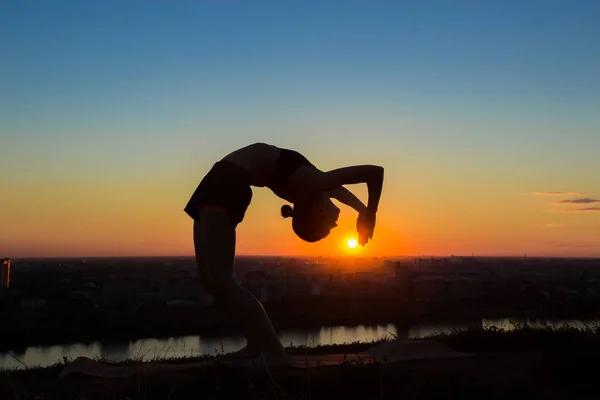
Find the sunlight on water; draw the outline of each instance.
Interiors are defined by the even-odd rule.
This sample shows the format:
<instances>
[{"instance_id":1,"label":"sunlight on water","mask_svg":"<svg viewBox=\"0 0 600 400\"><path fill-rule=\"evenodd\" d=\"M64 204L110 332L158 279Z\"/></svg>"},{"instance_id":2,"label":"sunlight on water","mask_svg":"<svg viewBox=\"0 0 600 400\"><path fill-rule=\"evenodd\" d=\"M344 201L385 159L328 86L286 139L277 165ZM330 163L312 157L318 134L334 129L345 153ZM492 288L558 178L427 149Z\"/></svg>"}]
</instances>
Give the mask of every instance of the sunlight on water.
<instances>
[{"instance_id":1,"label":"sunlight on water","mask_svg":"<svg viewBox=\"0 0 600 400\"><path fill-rule=\"evenodd\" d=\"M408 338L415 339L419 339L427 337L432 335L439 334L447 334L452 332L455 330L461 330L468 329L473 327L482 326L479 324L474 323L472 324L426 324L411 326L408 330Z\"/></svg>"},{"instance_id":2,"label":"sunlight on water","mask_svg":"<svg viewBox=\"0 0 600 400\"><path fill-rule=\"evenodd\" d=\"M208 354L214 355L236 351L245 345L245 339L239 336L204 337L194 336L183 336L169 339L144 339L128 342L108 343L74 344L50 346L29 347L24 352L0 354L0 369L19 369L25 366L49 366L61 361L65 357L69 360L82 356L97 359L116 361L131 359L147 361L157 359L187 357ZM462 330L477 326L485 328L495 327L499 329L511 330L524 323L536 327L561 327L565 325L576 327L591 327L598 326L598 321L565 320L561 321L535 320L516 320L507 318L505 319L483 319L479 323L465 324L428 324L414 325L400 331L395 325L357 326L345 326L323 327L319 329L300 331L283 331L279 337L284 346L295 345L306 345L310 346L338 344L357 342L371 342L392 336L407 337L414 339L423 338L438 333L449 333L455 330Z\"/></svg>"},{"instance_id":3,"label":"sunlight on water","mask_svg":"<svg viewBox=\"0 0 600 400\"><path fill-rule=\"evenodd\" d=\"M243 347L246 343L245 338L238 336L226 336L205 338L197 336L185 336L167 339L142 339L130 342L110 343L74 344L51 346L28 347L24 353L10 353L0 354L0 369L8 369L21 368L25 366L48 366L60 361L65 357L70 360L83 356L94 359L101 358L106 360L117 361L131 359L148 361L157 359L172 358L210 354L214 355L235 351ZM280 339L284 346L293 345L302 345L315 346L321 344L325 345L358 342L370 342L388 337L397 334L396 326L392 325L362 326L351 327L337 326L305 331L285 331L280 334Z\"/></svg>"}]
</instances>

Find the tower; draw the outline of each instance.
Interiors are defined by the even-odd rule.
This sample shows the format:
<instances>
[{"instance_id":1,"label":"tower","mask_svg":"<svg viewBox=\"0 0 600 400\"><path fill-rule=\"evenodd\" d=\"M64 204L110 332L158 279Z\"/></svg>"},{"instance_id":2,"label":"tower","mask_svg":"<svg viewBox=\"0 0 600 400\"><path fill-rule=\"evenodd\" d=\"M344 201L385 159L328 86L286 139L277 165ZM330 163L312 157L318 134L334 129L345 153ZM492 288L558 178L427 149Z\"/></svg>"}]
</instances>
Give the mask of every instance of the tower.
<instances>
[{"instance_id":1,"label":"tower","mask_svg":"<svg viewBox=\"0 0 600 400\"><path fill-rule=\"evenodd\" d=\"M4 258L2 264L2 268L0 276L0 290L3 291L9 289L10 285L10 266L11 268L10 258Z\"/></svg>"}]
</instances>

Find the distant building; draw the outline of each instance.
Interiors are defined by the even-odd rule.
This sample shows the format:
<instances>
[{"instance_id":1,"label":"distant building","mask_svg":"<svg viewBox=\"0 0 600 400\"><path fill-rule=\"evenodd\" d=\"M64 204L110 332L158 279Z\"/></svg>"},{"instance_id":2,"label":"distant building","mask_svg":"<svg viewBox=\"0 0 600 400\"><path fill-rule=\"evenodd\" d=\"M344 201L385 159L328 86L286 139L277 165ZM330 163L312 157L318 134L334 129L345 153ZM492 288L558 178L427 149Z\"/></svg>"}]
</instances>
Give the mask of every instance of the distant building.
<instances>
[{"instance_id":1,"label":"distant building","mask_svg":"<svg viewBox=\"0 0 600 400\"><path fill-rule=\"evenodd\" d=\"M411 272L408 266L403 264L398 260L395 265L395 275L396 287L398 295L402 297L412 297L412 278Z\"/></svg>"},{"instance_id":2,"label":"distant building","mask_svg":"<svg viewBox=\"0 0 600 400\"><path fill-rule=\"evenodd\" d=\"M426 276L415 278L412 282L412 293L415 299L428 302L439 301L446 295L446 281L444 277L438 276Z\"/></svg>"},{"instance_id":3,"label":"distant building","mask_svg":"<svg viewBox=\"0 0 600 400\"><path fill-rule=\"evenodd\" d=\"M311 288L311 295L315 296L321 294L321 284L318 282L313 282Z\"/></svg>"},{"instance_id":4,"label":"distant building","mask_svg":"<svg viewBox=\"0 0 600 400\"><path fill-rule=\"evenodd\" d=\"M0 282L0 291L7 290L10 288L10 278L11 266L11 262L10 258L5 258L4 260L3 258Z\"/></svg>"},{"instance_id":5,"label":"distant building","mask_svg":"<svg viewBox=\"0 0 600 400\"><path fill-rule=\"evenodd\" d=\"M19 301L21 309L22 308L40 308L45 307L47 303L46 299L42 298L21 298Z\"/></svg>"},{"instance_id":6,"label":"distant building","mask_svg":"<svg viewBox=\"0 0 600 400\"><path fill-rule=\"evenodd\" d=\"M481 279L473 277L461 277L447 280L447 295L451 298L464 300L481 298L483 295L483 285Z\"/></svg>"}]
</instances>

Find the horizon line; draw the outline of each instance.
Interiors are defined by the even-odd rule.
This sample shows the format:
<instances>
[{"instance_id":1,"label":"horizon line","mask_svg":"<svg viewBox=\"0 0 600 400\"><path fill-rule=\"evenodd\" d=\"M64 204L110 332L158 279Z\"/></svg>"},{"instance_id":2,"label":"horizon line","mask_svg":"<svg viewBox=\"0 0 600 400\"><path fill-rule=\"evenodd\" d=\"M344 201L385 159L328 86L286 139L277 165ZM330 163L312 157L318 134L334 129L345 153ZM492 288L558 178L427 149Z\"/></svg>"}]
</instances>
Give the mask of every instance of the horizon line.
<instances>
[{"instance_id":1,"label":"horizon line","mask_svg":"<svg viewBox=\"0 0 600 400\"><path fill-rule=\"evenodd\" d=\"M310 258L314 259L321 258L329 259L336 258L375 259L421 258L523 258L533 258L588 259L600 259L600 255L590 256L545 255L533 255L521 254L505 255L483 254L454 254L438 255L432 254L410 255L378 256L370 256L342 255L331 256L315 255L286 255L264 254L236 254L235 257L258 258ZM195 254L189 254L185 255L98 255L76 256L61 255L53 256L0 257L4 259L7 258L13 260L69 259L102 259L147 258L194 258Z\"/></svg>"}]
</instances>

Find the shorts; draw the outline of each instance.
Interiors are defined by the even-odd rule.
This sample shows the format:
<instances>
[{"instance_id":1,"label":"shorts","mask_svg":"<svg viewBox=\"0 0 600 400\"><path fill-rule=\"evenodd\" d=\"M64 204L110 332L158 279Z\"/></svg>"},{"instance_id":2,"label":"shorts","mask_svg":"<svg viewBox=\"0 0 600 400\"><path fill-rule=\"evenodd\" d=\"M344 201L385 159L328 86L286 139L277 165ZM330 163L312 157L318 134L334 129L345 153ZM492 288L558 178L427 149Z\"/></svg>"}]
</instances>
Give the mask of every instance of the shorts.
<instances>
[{"instance_id":1,"label":"shorts","mask_svg":"<svg viewBox=\"0 0 600 400\"><path fill-rule=\"evenodd\" d=\"M251 187L251 177L249 172L241 166L229 161L220 161L216 163L202 180L191 197L184 210L195 222L200 223L200 212L204 206L214 206L223 207L234 226L237 226L244 218L247 209L252 199L253 193Z\"/></svg>"}]
</instances>

